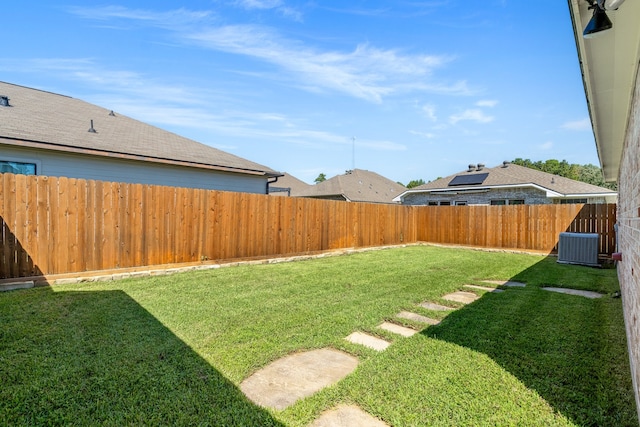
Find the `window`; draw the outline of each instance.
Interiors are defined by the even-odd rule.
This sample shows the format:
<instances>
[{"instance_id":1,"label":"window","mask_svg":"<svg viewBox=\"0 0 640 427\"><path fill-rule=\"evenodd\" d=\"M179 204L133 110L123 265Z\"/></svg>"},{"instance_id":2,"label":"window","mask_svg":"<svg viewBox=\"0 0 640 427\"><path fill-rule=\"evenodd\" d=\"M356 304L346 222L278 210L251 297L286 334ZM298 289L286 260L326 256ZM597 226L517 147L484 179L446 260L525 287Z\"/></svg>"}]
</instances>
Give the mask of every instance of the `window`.
<instances>
[{"instance_id":1,"label":"window","mask_svg":"<svg viewBox=\"0 0 640 427\"><path fill-rule=\"evenodd\" d=\"M490 201L491 206L492 205L497 205L501 206L508 205L520 205L525 204L524 199L494 199Z\"/></svg>"},{"instance_id":2,"label":"window","mask_svg":"<svg viewBox=\"0 0 640 427\"><path fill-rule=\"evenodd\" d=\"M429 201L428 204L428 206L438 206L438 202L434 201Z\"/></svg>"},{"instance_id":3,"label":"window","mask_svg":"<svg viewBox=\"0 0 640 427\"><path fill-rule=\"evenodd\" d=\"M20 162L14 161L0 160L0 173L24 174L25 175L36 175L36 163L30 163Z\"/></svg>"},{"instance_id":4,"label":"window","mask_svg":"<svg viewBox=\"0 0 640 427\"><path fill-rule=\"evenodd\" d=\"M560 204L585 204L587 203L587 199L586 198L584 199L560 199Z\"/></svg>"},{"instance_id":5,"label":"window","mask_svg":"<svg viewBox=\"0 0 640 427\"><path fill-rule=\"evenodd\" d=\"M455 204L457 206L465 206L467 205L467 201L456 201Z\"/></svg>"},{"instance_id":6,"label":"window","mask_svg":"<svg viewBox=\"0 0 640 427\"><path fill-rule=\"evenodd\" d=\"M440 204L440 206L449 206L452 204L448 201L441 201Z\"/></svg>"}]
</instances>

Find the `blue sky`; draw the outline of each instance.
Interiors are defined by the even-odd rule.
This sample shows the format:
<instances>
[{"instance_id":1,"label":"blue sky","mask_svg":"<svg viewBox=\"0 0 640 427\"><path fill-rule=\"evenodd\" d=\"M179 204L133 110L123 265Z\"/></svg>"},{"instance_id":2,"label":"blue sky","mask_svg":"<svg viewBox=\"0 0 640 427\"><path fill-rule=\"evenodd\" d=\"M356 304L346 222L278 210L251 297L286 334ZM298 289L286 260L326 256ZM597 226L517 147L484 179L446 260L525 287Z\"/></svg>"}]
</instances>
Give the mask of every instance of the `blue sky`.
<instances>
[{"instance_id":1,"label":"blue sky","mask_svg":"<svg viewBox=\"0 0 640 427\"><path fill-rule=\"evenodd\" d=\"M410 1L338 1L250 0L83 2L49 0L38 2L3 2L1 9L4 35L0 55L0 80L76 97L293 175L311 184L320 172L330 177L352 168L367 169L404 184L414 179L431 180L463 170L472 162L491 166L519 157L542 161L551 158L582 164L598 162L585 99L567 2L563 0Z\"/></svg>"}]
</instances>

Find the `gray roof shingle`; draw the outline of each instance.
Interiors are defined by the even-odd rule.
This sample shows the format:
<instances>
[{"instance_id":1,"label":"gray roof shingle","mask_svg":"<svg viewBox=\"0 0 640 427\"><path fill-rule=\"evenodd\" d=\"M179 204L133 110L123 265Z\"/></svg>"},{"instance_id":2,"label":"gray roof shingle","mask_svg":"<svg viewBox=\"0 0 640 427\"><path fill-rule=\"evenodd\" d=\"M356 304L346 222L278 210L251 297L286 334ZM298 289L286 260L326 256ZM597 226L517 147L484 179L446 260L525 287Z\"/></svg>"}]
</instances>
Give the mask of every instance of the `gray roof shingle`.
<instances>
[{"instance_id":1,"label":"gray roof shingle","mask_svg":"<svg viewBox=\"0 0 640 427\"><path fill-rule=\"evenodd\" d=\"M273 191L279 189L290 189L290 195L293 196L298 193L307 189L311 185L287 173L284 173L283 176L279 177L277 181L269 184L270 192L269 194L279 196L285 196L289 194L287 192L277 191Z\"/></svg>"},{"instance_id":2,"label":"gray roof shingle","mask_svg":"<svg viewBox=\"0 0 640 427\"><path fill-rule=\"evenodd\" d=\"M354 170L342 175L338 175L318 184L310 186L305 190L291 195L301 197L322 197L343 196L347 201L359 202L382 203L396 203L392 200L398 196L407 188L374 172L358 169Z\"/></svg>"},{"instance_id":3,"label":"gray roof shingle","mask_svg":"<svg viewBox=\"0 0 640 427\"><path fill-rule=\"evenodd\" d=\"M234 172L267 175L281 175L267 167L117 113L111 114L110 110L71 97L8 83L0 82L0 95L8 97L10 107L0 107L0 138L3 144L25 145L25 143L36 144L38 148L82 152L90 154L114 157L131 157L141 160L155 162L171 161L178 162L194 167L216 168ZM88 132L92 121L96 133Z\"/></svg>"},{"instance_id":4,"label":"gray roof shingle","mask_svg":"<svg viewBox=\"0 0 640 427\"><path fill-rule=\"evenodd\" d=\"M536 185L543 188L560 194L565 196L574 195L580 195L603 194L616 195L615 191L605 188L559 176L514 164L508 164L490 168L484 168L480 171L476 170L470 172L466 171L435 180L415 188L410 191L413 192L452 189L463 187L467 188L530 185ZM480 174L488 174L481 184L464 185L452 187L448 184L457 176L462 176L477 175Z\"/></svg>"}]
</instances>

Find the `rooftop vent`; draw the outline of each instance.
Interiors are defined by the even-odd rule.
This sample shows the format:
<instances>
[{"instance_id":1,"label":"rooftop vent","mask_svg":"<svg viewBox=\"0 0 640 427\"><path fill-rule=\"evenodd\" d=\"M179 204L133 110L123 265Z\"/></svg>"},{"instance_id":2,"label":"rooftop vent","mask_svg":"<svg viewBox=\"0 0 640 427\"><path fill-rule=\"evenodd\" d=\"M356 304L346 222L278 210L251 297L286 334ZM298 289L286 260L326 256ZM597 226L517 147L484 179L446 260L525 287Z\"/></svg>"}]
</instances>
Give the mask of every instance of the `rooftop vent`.
<instances>
[{"instance_id":1,"label":"rooftop vent","mask_svg":"<svg viewBox=\"0 0 640 427\"><path fill-rule=\"evenodd\" d=\"M511 162L507 161L503 161L503 165L502 166L503 168L507 168Z\"/></svg>"},{"instance_id":2,"label":"rooftop vent","mask_svg":"<svg viewBox=\"0 0 640 427\"><path fill-rule=\"evenodd\" d=\"M115 116L115 114L113 110L111 110L109 114L109 116Z\"/></svg>"},{"instance_id":3,"label":"rooftop vent","mask_svg":"<svg viewBox=\"0 0 640 427\"><path fill-rule=\"evenodd\" d=\"M6 96L0 96L0 106L8 107L10 106L9 102L9 98Z\"/></svg>"},{"instance_id":4,"label":"rooftop vent","mask_svg":"<svg viewBox=\"0 0 640 427\"><path fill-rule=\"evenodd\" d=\"M477 166L477 171L480 171L484 169L485 165L481 163L480 162Z\"/></svg>"},{"instance_id":5,"label":"rooftop vent","mask_svg":"<svg viewBox=\"0 0 640 427\"><path fill-rule=\"evenodd\" d=\"M476 167L477 166L473 164L469 164L468 168L468 172L472 172L475 171Z\"/></svg>"},{"instance_id":6,"label":"rooftop vent","mask_svg":"<svg viewBox=\"0 0 640 427\"><path fill-rule=\"evenodd\" d=\"M90 120L90 129L89 127L88 132L93 133L97 133L97 132L94 128L93 124L93 120Z\"/></svg>"}]
</instances>

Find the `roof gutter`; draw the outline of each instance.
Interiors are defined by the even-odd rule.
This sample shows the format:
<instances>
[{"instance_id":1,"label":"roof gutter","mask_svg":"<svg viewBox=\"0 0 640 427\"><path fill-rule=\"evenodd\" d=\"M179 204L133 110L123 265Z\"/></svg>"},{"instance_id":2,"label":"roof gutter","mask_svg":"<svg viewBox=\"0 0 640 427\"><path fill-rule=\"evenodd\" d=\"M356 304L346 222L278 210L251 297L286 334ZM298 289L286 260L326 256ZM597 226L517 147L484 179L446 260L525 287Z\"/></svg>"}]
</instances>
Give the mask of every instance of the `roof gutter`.
<instances>
[{"instance_id":1,"label":"roof gutter","mask_svg":"<svg viewBox=\"0 0 640 427\"><path fill-rule=\"evenodd\" d=\"M486 192L492 189L517 188L521 188L532 187L545 192L547 198L591 197L600 197L617 196L617 192L605 193L592 193L570 194L564 194L533 183L526 183L524 184L517 184L501 185L477 187L464 187L453 189L433 189L409 190L394 198L393 201L402 202L405 196L409 194L428 193L439 195L468 194L475 192Z\"/></svg>"},{"instance_id":2,"label":"roof gutter","mask_svg":"<svg viewBox=\"0 0 640 427\"><path fill-rule=\"evenodd\" d=\"M54 151L69 153L99 156L104 157L156 163L170 165L197 168L232 173L236 173L270 177L279 177L284 175L280 172L239 168L229 166L215 165L177 160L115 152L66 146L66 145L45 142L15 139L16 138L0 137L0 144L4 144L14 146L40 149L45 148Z\"/></svg>"}]
</instances>

